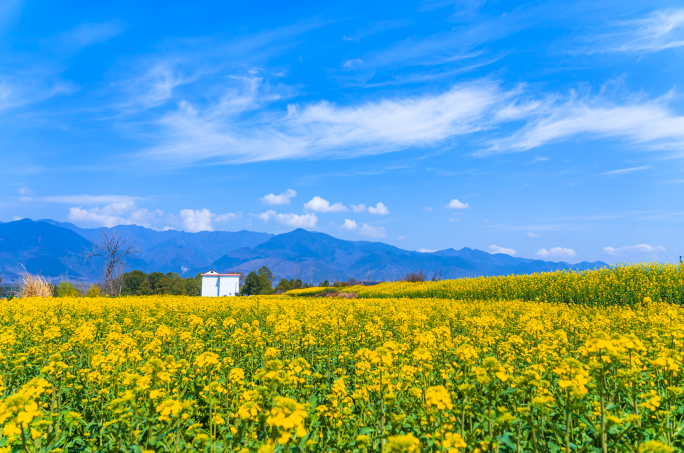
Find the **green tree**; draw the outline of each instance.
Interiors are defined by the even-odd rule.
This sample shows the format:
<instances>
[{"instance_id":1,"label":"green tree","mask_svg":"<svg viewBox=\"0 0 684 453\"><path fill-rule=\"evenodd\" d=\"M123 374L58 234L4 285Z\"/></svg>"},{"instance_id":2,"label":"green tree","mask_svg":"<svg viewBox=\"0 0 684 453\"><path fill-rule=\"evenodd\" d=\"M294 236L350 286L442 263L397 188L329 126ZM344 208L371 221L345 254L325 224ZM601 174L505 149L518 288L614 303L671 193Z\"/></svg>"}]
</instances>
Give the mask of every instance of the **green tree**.
<instances>
[{"instance_id":1,"label":"green tree","mask_svg":"<svg viewBox=\"0 0 684 453\"><path fill-rule=\"evenodd\" d=\"M87 293L87 297L100 297L101 295L101 291L100 287L94 284L92 284L89 289Z\"/></svg>"},{"instance_id":2,"label":"green tree","mask_svg":"<svg viewBox=\"0 0 684 453\"><path fill-rule=\"evenodd\" d=\"M261 280L261 286L262 290L261 294L270 294L274 293L273 285L273 281L275 281L275 278L270 270L267 266L262 266L257 272Z\"/></svg>"},{"instance_id":3,"label":"green tree","mask_svg":"<svg viewBox=\"0 0 684 453\"><path fill-rule=\"evenodd\" d=\"M256 295L260 294L261 288L261 280L258 275L255 271L251 271L247 276L243 285L240 290L240 294L245 296Z\"/></svg>"},{"instance_id":4,"label":"green tree","mask_svg":"<svg viewBox=\"0 0 684 453\"><path fill-rule=\"evenodd\" d=\"M143 295L140 293L141 285L147 280L147 275L141 271L135 270L124 275L124 281L122 291L122 295Z\"/></svg>"},{"instance_id":5,"label":"green tree","mask_svg":"<svg viewBox=\"0 0 684 453\"><path fill-rule=\"evenodd\" d=\"M185 281L186 287L186 291L187 295L194 296L201 296L201 284L202 286L201 279L202 281L201 273L198 273L196 277L192 278L192 277L186 279Z\"/></svg>"},{"instance_id":6,"label":"green tree","mask_svg":"<svg viewBox=\"0 0 684 453\"><path fill-rule=\"evenodd\" d=\"M293 284L284 278L282 278L280 282L278 284L275 289L276 292L285 292L290 290L293 289L292 285Z\"/></svg>"},{"instance_id":7,"label":"green tree","mask_svg":"<svg viewBox=\"0 0 684 453\"><path fill-rule=\"evenodd\" d=\"M240 291L241 295L260 295L271 294L274 292L272 283L275 279L271 271L266 266L262 266L257 272L253 271L248 274Z\"/></svg>"},{"instance_id":8,"label":"green tree","mask_svg":"<svg viewBox=\"0 0 684 453\"><path fill-rule=\"evenodd\" d=\"M59 297L81 297L82 295L80 291L70 282L60 282L57 292Z\"/></svg>"}]
</instances>

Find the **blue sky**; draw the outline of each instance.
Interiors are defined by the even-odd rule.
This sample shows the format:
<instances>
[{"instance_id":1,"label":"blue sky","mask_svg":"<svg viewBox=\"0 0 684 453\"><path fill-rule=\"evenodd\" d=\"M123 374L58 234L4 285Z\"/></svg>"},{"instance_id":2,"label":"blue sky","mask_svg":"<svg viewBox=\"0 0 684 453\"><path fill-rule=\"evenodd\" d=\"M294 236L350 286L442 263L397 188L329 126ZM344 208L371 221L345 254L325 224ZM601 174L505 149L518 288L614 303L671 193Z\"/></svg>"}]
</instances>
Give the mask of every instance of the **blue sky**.
<instances>
[{"instance_id":1,"label":"blue sky","mask_svg":"<svg viewBox=\"0 0 684 453\"><path fill-rule=\"evenodd\" d=\"M684 8L676 1L396 2L159 2L58 2L5 0L0 3L0 154L3 168L0 189L0 220L53 218L86 227L134 223L157 229L287 231L301 227L352 240L380 240L412 251L467 247L557 261L676 261L684 251Z\"/></svg>"}]
</instances>

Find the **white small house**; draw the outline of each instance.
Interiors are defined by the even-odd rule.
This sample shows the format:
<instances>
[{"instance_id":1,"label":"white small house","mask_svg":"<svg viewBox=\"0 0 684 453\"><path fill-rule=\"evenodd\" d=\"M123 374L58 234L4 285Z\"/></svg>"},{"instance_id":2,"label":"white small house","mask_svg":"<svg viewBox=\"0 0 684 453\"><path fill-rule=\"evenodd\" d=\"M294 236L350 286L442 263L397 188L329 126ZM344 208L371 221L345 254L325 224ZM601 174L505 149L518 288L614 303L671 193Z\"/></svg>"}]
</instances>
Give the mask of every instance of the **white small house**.
<instances>
[{"instance_id":1,"label":"white small house","mask_svg":"<svg viewBox=\"0 0 684 453\"><path fill-rule=\"evenodd\" d=\"M202 297L210 297L235 296L239 291L239 284L240 274L234 273L220 274L212 270L208 272L201 274L202 280L202 288L201 293Z\"/></svg>"}]
</instances>

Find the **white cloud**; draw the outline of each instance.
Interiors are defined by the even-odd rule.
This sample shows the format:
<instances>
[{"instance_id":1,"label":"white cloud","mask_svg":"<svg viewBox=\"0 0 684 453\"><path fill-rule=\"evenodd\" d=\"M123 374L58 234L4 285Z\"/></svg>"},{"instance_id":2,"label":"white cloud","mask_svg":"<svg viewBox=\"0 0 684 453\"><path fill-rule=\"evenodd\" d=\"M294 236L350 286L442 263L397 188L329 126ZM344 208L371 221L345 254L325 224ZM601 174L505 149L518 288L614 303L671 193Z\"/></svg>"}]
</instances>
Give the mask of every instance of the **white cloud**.
<instances>
[{"instance_id":1,"label":"white cloud","mask_svg":"<svg viewBox=\"0 0 684 453\"><path fill-rule=\"evenodd\" d=\"M266 222L272 217L276 215L276 212L272 210L268 210L268 211L261 213L256 216L257 218Z\"/></svg>"},{"instance_id":2,"label":"white cloud","mask_svg":"<svg viewBox=\"0 0 684 453\"><path fill-rule=\"evenodd\" d=\"M106 204L111 203L129 203L143 199L139 197L122 195L91 195L83 194L85 195L55 196L49 196L41 197L36 200L51 203L77 204L84 205Z\"/></svg>"},{"instance_id":3,"label":"white cloud","mask_svg":"<svg viewBox=\"0 0 684 453\"><path fill-rule=\"evenodd\" d=\"M153 229L153 224L163 218L164 214L162 210L156 210L151 212L146 209L137 209L133 201L124 202L112 203L102 208L85 209L81 206L77 207L73 207L69 209L68 219L75 222L90 222L99 224L106 227L113 227L117 225L138 225Z\"/></svg>"},{"instance_id":4,"label":"white cloud","mask_svg":"<svg viewBox=\"0 0 684 453\"><path fill-rule=\"evenodd\" d=\"M542 162L550 160L550 158L548 157L536 157L535 159L530 162L531 163Z\"/></svg>"},{"instance_id":5,"label":"white cloud","mask_svg":"<svg viewBox=\"0 0 684 453\"><path fill-rule=\"evenodd\" d=\"M111 21L98 23L84 23L75 28L64 33L60 37L58 46L63 50L75 51L91 45L100 43L108 40L118 35L124 31L126 27L121 21L115 19Z\"/></svg>"},{"instance_id":6,"label":"white cloud","mask_svg":"<svg viewBox=\"0 0 684 453\"><path fill-rule=\"evenodd\" d=\"M185 230L189 232L209 231L213 231L212 219L216 216L205 208L206 209L199 210L185 209L180 211L180 217Z\"/></svg>"},{"instance_id":7,"label":"white cloud","mask_svg":"<svg viewBox=\"0 0 684 453\"><path fill-rule=\"evenodd\" d=\"M632 246L626 246L615 248L607 246L603 250L607 253L614 256L637 253L655 254L659 252L664 252L665 248L661 246L653 246L646 244L637 244Z\"/></svg>"},{"instance_id":8,"label":"white cloud","mask_svg":"<svg viewBox=\"0 0 684 453\"><path fill-rule=\"evenodd\" d=\"M286 205L290 203L290 199L296 196L297 192L291 189L287 189L287 191L282 193L278 195L271 193L258 199L265 205Z\"/></svg>"},{"instance_id":9,"label":"white cloud","mask_svg":"<svg viewBox=\"0 0 684 453\"><path fill-rule=\"evenodd\" d=\"M371 206L368 207L368 211L370 214L379 215L388 215L390 212L388 208L381 202L378 202L375 207Z\"/></svg>"},{"instance_id":10,"label":"white cloud","mask_svg":"<svg viewBox=\"0 0 684 453\"><path fill-rule=\"evenodd\" d=\"M470 207L468 203L463 203L461 202L457 199L452 199L445 207L449 208L450 209L466 209Z\"/></svg>"},{"instance_id":11,"label":"white cloud","mask_svg":"<svg viewBox=\"0 0 684 453\"><path fill-rule=\"evenodd\" d=\"M181 166L204 161L214 161L222 163L237 163L299 158L353 157L397 151L414 146L429 146L457 136L482 130L489 123L492 109L510 96L501 91L497 83L486 81L456 85L446 92L412 97L399 97L343 106L324 101L303 105L291 105L279 114L263 107L274 101L281 102L286 93L275 93L259 79L255 77L231 81L242 85L224 89L226 94L212 104L204 105L179 99L175 109L164 112L156 120L158 145L142 152L141 157L154 159L169 166ZM263 112L255 115L243 115L259 110Z\"/></svg>"},{"instance_id":12,"label":"white cloud","mask_svg":"<svg viewBox=\"0 0 684 453\"><path fill-rule=\"evenodd\" d=\"M362 60L358 59L352 59L344 62L343 67L347 69L349 69L358 66L363 63Z\"/></svg>"},{"instance_id":13,"label":"white cloud","mask_svg":"<svg viewBox=\"0 0 684 453\"><path fill-rule=\"evenodd\" d=\"M400 235L402 236L397 237L397 239L401 240L405 240L407 237L404 235Z\"/></svg>"},{"instance_id":14,"label":"white cloud","mask_svg":"<svg viewBox=\"0 0 684 453\"><path fill-rule=\"evenodd\" d=\"M353 230L357 229L358 227L357 223L353 220L347 219L346 218L344 222L341 226L342 228L350 231Z\"/></svg>"},{"instance_id":15,"label":"white cloud","mask_svg":"<svg viewBox=\"0 0 684 453\"><path fill-rule=\"evenodd\" d=\"M4 110L31 104L64 94L70 93L76 90L74 86L68 82L59 79L58 73L48 70L35 70L37 68L31 68L34 70L25 71L16 70L14 74L7 72L0 75L0 113Z\"/></svg>"},{"instance_id":16,"label":"white cloud","mask_svg":"<svg viewBox=\"0 0 684 453\"><path fill-rule=\"evenodd\" d=\"M18 199L22 202L31 202L33 201L33 197L23 196Z\"/></svg>"},{"instance_id":17,"label":"white cloud","mask_svg":"<svg viewBox=\"0 0 684 453\"><path fill-rule=\"evenodd\" d=\"M304 209L310 211L322 213L333 212L339 212L348 211L348 208L339 202L331 205L329 201L317 196L315 196L308 202L304 204Z\"/></svg>"},{"instance_id":18,"label":"white cloud","mask_svg":"<svg viewBox=\"0 0 684 453\"><path fill-rule=\"evenodd\" d=\"M237 212L239 213L227 213L219 215L216 216L214 220L216 222L226 222L230 221L235 220L242 217L242 212Z\"/></svg>"},{"instance_id":19,"label":"white cloud","mask_svg":"<svg viewBox=\"0 0 684 453\"><path fill-rule=\"evenodd\" d=\"M611 176L625 174L648 169L653 168L649 165L647 166L643 166L627 168L614 170L601 173L598 175L607 176Z\"/></svg>"},{"instance_id":20,"label":"white cloud","mask_svg":"<svg viewBox=\"0 0 684 453\"><path fill-rule=\"evenodd\" d=\"M485 218L484 220L483 218L483 222L485 223L489 223L489 220Z\"/></svg>"},{"instance_id":21,"label":"white cloud","mask_svg":"<svg viewBox=\"0 0 684 453\"><path fill-rule=\"evenodd\" d=\"M514 249L502 247L495 245L490 245L488 249L494 253L498 253L505 254L513 256L517 253Z\"/></svg>"},{"instance_id":22,"label":"white cloud","mask_svg":"<svg viewBox=\"0 0 684 453\"><path fill-rule=\"evenodd\" d=\"M364 204L360 204L356 205L351 205L352 210L356 213L360 213L366 211L366 205Z\"/></svg>"},{"instance_id":23,"label":"white cloud","mask_svg":"<svg viewBox=\"0 0 684 453\"><path fill-rule=\"evenodd\" d=\"M644 100L642 96L621 95L622 103L617 103L601 95L592 97L588 95L581 96L573 91L568 97L551 96L539 103L537 107L519 119L527 120L526 125L506 138L490 142L492 147L477 154L484 155L497 152L523 151L578 136L593 138L613 138L637 145L643 145L647 148L680 152L684 144L684 117L673 112L665 103L672 98L670 94L655 100Z\"/></svg>"},{"instance_id":24,"label":"white cloud","mask_svg":"<svg viewBox=\"0 0 684 453\"><path fill-rule=\"evenodd\" d=\"M539 233L529 232L525 235L529 238L539 238L540 236L540 234Z\"/></svg>"},{"instance_id":25,"label":"white cloud","mask_svg":"<svg viewBox=\"0 0 684 453\"><path fill-rule=\"evenodd\" d=\"M24 217L17 216L13 216L13 220L16 221L22 220L23 218Z\"/></svg>"},{"instance_id":26,"label":"white cloud","mask_svg":"<svg viewBox=\"0 0 684 453\"><path fill-rule=\"evenodd\" d=\"M176 224L183 230L189 232L214 231L213 223L230 221L241 217L241 213L228 213L217 215L205 208L200 210L186 209L181 210L178 216L165 213L159 209L152 211L137 207L134 201L123 202L111 203L101 208L97 207L86 209L81 206L69 208L68 220L75 222L92 222L107 227L113 227L119 225L139 225L147 228L158 229L157 225L167 223ZM176 229L165 224L164 229Z\"/></svg>"},{"instance_id":27,"label":"white cloud","mask_svg":"<svg viewBox=\"0 0 684 453\"><path fill-rule=\"evenodd\" d=\"M436 249L430 249L422 248L417 250L415 250L419 253L433 253L437 251Z\"/></svg>"},{"instance_id":28,"label":"white cloud","mask_svg":"<svg viewBox=\"0 0 684 453\"><path fill-rule=\"evenodd\" d=\"M642 19L609 24L610 28L609 33L594 38L594 46L585 49L585 53L604 52L655 52L671 48L684 47L684 9L677 10L663 10L657 11Z\"/></svg>"},{"instance_id":29,"label":"white cloud","mask_svg":"<svg viewBox=\"0 0 684 453\"><path fill-rule=\"evenodd\" d=\"M373 238L382 238L386 237L386 231L385 227L374 227L364 223L360 230L359 229L359 234L365 236Z\"/></svg>"},{"instance_id":30,"label":"white cloud","mask_svg":"<svg viewBox=\"0 0 684 453\"><path fill-rule=\"evenodd\" d=\"M299 228L315 228L318 220L317 216L313 213L309 214L302 215L292 214L276 214L274 217L278 223Z\"/></svg>"},{"instance_id":31,"label":"white cloud","mask_svg":"<svg viewBox=\"0 0 684 453\"><path fill-rule=\"evenodd\" d=\"M273 104L294 95L290 87L275 88L256 76L227 78L226 84L215 88L220 94L209 101L191 101L172 95L172 87L182 83L195 83L173 73L163 84L162 95L154 94L157 104L168 103L169 107L151 118L152 124L144 138L148 141L151 133L155 144L138 155L142 159L154 159L160 166L179 167L206 162L223 164L310 158L352 158L441 144L458 137L514 123L514 132L491 141L479 154L528 150L550 142L566 140L579 135L589 138L613 137L623 141L652 148L680 152L684 144L684 117L678 115L667 105L675 98L671 93L655 100L626 93L614 97L556 93L537 95L523 85L507 90L491 79L457 84L444 92L381 99L344 105L323 101L300 105L290 104L286 110L274 111ZM146 98L142 93L136 93L132 98ZM159 89L150 87L150 96Z\"/></svg>"},{"instance_id":32,"label":"white cloud","mask_svg":"<svg viewBox=\"0 0 684 453\"><path fill-rule=\"evenodd\" d=\"M29 196L34 194L35 192L27 187L22 187L18 189L18 193L21 195Z\"/></svg>"},{"instance_id":33,"label":"white cloud","mask_svg":"<svg viewBox=\"0 0 684 453\"><path fill-rule=\"evenodd\" d=\"M565 258L572 257L576 256L576 252L574 250L567 248L556 247L548 250L544 248L539 250L534 254L538 257L543 258Z\"/></svg>"},{"instance_id":34,"label":"white cloud","mask_svg":"<svg viewBox=\"0 0 684 453\"><path fill-rule=\"evenodd\" d=\"M433 210L433 208L431 207L426 207L422 209L426 210L424 211L432 212Z\"/></svg>"}]
</instances>

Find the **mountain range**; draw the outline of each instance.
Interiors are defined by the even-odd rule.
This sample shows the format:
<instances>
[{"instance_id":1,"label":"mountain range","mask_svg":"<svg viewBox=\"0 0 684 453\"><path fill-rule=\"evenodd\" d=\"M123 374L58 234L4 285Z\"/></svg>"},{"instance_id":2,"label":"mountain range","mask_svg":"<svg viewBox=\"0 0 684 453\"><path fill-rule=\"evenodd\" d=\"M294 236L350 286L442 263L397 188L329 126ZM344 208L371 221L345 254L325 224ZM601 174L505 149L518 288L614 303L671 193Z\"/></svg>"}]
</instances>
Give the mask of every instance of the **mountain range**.
<instances>
[{"instance_id":1,"label":"mountain range","mask_svg":"<svg viewBox=\"0 0 684 453\"><path fill-rule=\"evenodd\" d=\"M327 234L299 229L279 235L246 231L229 232L221 231L190 233L172 230L158 231L134 225L88 229L71 224L46 219L37 221L24 219L0 224L0 277L5 282L16 280L24 268L33 273L39 273L53 280L68 278L86 281L96 281L101 277L101 262L84 260L83 252L91 247L102 233L110 233L115 229L137 244L140 253L126 262L128 270L175 272L185 276L192 276L211 269L221 272L231 271L247 273L266 264L277 278L299 278L308 283L349 279L385 281L400 279L409 272L424 271L429 275L436 273L444 278L533 273L566 269L584 270L609 266L602 262L583 262L574 264L519 258L504 254L493 254L469 248L457 250L449 249L428 253L409 251L379 242L341 240Z\"/></svg>"}]
</instances>

